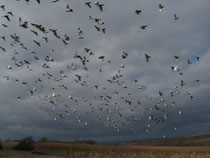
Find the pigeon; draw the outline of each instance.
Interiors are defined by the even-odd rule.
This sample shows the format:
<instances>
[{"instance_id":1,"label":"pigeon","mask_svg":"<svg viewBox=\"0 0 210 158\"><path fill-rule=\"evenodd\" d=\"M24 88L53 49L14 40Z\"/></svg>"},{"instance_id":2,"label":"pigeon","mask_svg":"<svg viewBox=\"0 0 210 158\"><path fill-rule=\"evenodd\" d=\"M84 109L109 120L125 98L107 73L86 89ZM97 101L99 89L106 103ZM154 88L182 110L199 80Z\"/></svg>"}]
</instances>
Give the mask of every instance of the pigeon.
<instances>
[{"instance_id":1,"label":"pigeon","mask_svg":"<svg viewBox=\"0 0 210 158\"><path fill-rule=\"evenodd\" d=\"M57 2L61 0L52 0L52 3L56 3Z\"/></svg>"},{"instance_id":2,"label":"pigeon","mask_svg":"<svg viewBox=\"0 0 210 158\"><path fill-rule=\"evenodd\" d=\"M192 96L190 96L190 98L192 101L194 97Z\"/></svg>"},{"instance_id":3,"label":"pigeon","mask_svg":"<svg viewBox=\"0 0 210 158\"><path fill-rule=\"evenodd\" d=\"M106 28L103 28L101 29L104 34L105 34L106 30Z\"/></svg>"},{"instance_id":4,"label":"pigeon","mask_svg":"<svg viewBox=\"0 0 210 158\"><path fill-rule=\"evenodd\" d=\"M29 4L29 0L24 0L28 3L26 4Z\"/></svg>"},{"instance_id":5,"label":"pigeon","mask_svg":"<svg viewBox=\"0 0 210 158\"><path fill-rule=\"evenodd\" d=\"M10 20L9 15L2 15L4 16L0 16L6 18L9 22Z\"/></svg>"},{"instance_id":6,"label":"pigeon","mask_svg":"<svg viewBox=\"0 0 210 158\"><path fill-rule=\"evenodd\" d=\"M23 22L21 16L19 19L19 26L23 27L24 28L28 28L28 21Z\"/></svg>"},{"instance_id":7,"label":"pigeon","mask_svg":"<svg viewBox=\"0 0 210 158\"><path fill-rule=\"evenodd\" d=\"M45 28L41 25L33 23L31 23L31 25L38 29L45 34L48 33Z\"/></svg>"},{"instance_id":8,"label":"pigeon","mask_svg":"<svg viewBox=\"0 0 210 158\"><path fill-rule=\"evenodd\" d=\"M40 5L40 0L36 0L38 4L39 3ZM24 0L28 2L26 3L29 4L29 0Z\"/></svg>"},{"instance_id":9,"label":"pigeon","mask_svg":"<svg viewBox=\"0 0 210 158\"><path fill-rule=\"evenodd\" d=\"M181 80L181 86L184 86L185 84L183 80Z\"/></svg>"},{"instance_id":10,"label":"pigeon","mask_svg":"<svg viewBox=\"0 0 210 158\"><path fill-rule=\"evenodd\" d=\"M149 62L149 60L151 57L151 56L145 53L146 62Z\"/></svg>"},{"instance_id":11,"label":"pigeon","mask_svg":"<svg viewBox=\"0 0 210 158\"><path fill-rule=\"evenodd\" d=\"M159 11L161 12L164 7L163 5L159 4L158 8L159 6Z\"/></svg>"},{"instance_id":12,"label":"pigeon","mask_svg":"<svg viewBox=\"0 0 210 158\"><path fill-rule=\"evenodd\" d=\"M14 16L12 12L10 11L6 13L9 15Z\"/></svg>"},{"instance_id":13,"label":"pigeon","mask_svg":"<svg viewBox=\"0 0 210 158\"><path fill-rule=\"evenodd\" d=\"M160 91L159 90L159 94L162 98L163 95L164 94Z\"/></svg>"},{"instance_id":14,"label":"pigeon","mask_svg":"<svg viewBox=\"0 0 210 158\"><path fill-rule=\"evenodd\" d=\"M38 36L38 32L37 32L33 30L29 30L36 35L37 36Z\"/></svg>"},{"instance_id":15,"label":"pigeon","mask_svg":"<svg viewBox=\"0 0 210 158\"><path fill-rule=\"evenodd\" d=\"M19 96L15 97L19 100L22 98Z\"/></svg>"},{"instance_id":16,"label":"pigeon","mask_svg":"<svg viewBox=\"0 0 210 158\"><path fill-rule=\"evenodd\" d=\"M173 72L179 71L181 70L177 67L179 66L171 66L171 68Z\"/></svg>"},{"instance_id":17,"label":"pigeon","mask_svg":"<svg viewBox=\"0 0 210 158\"><path fill-rule=\"evenodd\" d=\"M57 33L57 29L49 29L49 31L51 31L55 37L57 37L58 39L62 39L61 38Z\"/></svg>"},{"instance_id":18,"label":"pigeon","mask_svg":"<svg viewBox=\"0 0 210 158\"><path fill-rule=\"evenodd\" d=\"M174 20L178 20L179 18L175 13L174 16Z\"/></svg>"},{"instance_id":19,"label":"pigeon","mask_svg":"<svg viewBox=\"0 0 210 158\"><path fill-rule=\"evenodd\" d=\"M89 16L89 20L93 20L94 19L90 14Z\"/></svg>"},{"instance_id":20,"label":"pigeon","mask_svg":"<svg viewBox=\"0 0 210 158\"><path fill-rule=\"evenodd\" d=\"M105 56L104 58L104 56L100 56L98 57L100 61L104 61Z\"/></svg>"},{"instance_id":21,"label":"pigeon","mask_svg":"<svg viewBox=\"0 0 210 158\"><path fill-rule=\"evenodd\" d=\"M2 26L7 27L9 26L5 24L1 24L3 25Z\"/></svg>"},{"instance_id":22,"label":"pigeon","mask_svg":"<svg viewBox=\"0 0 210 158\"><path fill-rule=\"evenodd\" d=\"M11 70L12 69L11 65L7 65L9 66L7 68Z\"/></svg>"},{"instance_id":23,"label":"pigeon","mask_svg":"<svg viewBox=\"0 0 210 158\"><path fill-rule=\"evenodd\" d=\"M72 10L68 4L66 7L66 12L73 12L73 8Z\"/></svg>"},{"instance_id":24,"label":"pigeon","mask_svg":"<svg viewBox=\"0 0 210 158\"><path fill-rule=\"evenodd\" d=\"M91 2L86 2L85 5L87 5L90 9L91 7Z\"/></svg>"},{"instance_id":25,"label":"pigeon","mask_svg":"<svg viewBox=\"0 0 210 158\"><path fill-rule=\"evenodd\" d=\"M34 70L30 68L28 64L27 66L27 70L30 71Z\"/></svg>"},{"instance_id":26,"label":"pigeon","mask_svg":"<svg viewBox=\"0 0 210 158\"><path fill-rule=\"evenodd\" d=\"M177 63L180 57L175 55L174 57L176 61Z\"/></svg>"},{"instance_id":27,"label":"pigeon","mask_svg":"<svg viewBox=\"0 0 210 158\"><path fill-rule=\"evenodd\" d=\"M89 55L94 55L94 53L90 50L92 49L86 48L84 48L85 52Z\"/></svg>"},{"instance_id":28,"label":"pigeon","mask_svg":"<svg viewBox=\"0 0 210 158\"><path fill-rule=\"evenodd\" d=\"M2 8L5 12L5 5L1 5L0 8Z\"/></svg>"},{"instance_id":29,"label":"pigeon","mask_svg":"<svg viewBox=\"0 0 210 158\"><path fill-rule=\"evenodd\" d=\"M124 52L123 51L122 58L124 60L128 57L128 53Z\"/></svg>"},{"instance_id":30,"label":"pigeon","mask_svg":"<svg viewBox=\"0 0 210 158\"><path fill-rule=\"evenodd\" d=\"M40 48L41 44L35 40L33 40L35 44L36 43Z\"/></svg>"},{"instance_id":31,"label":"pigeon","mask_svg":"<svg viewBox=\"0 0 210 158\"><path fill-rule=\"evenodd\" d=\"M140 28L144 31L146 31L147 25L144 25L140 26Z\"/></svg>"},{"instance_id":32,"label":"pigeon","mask_svg":"<svg viewBox=\"0 0 210 158\"><path fill-rule=\"evenodd\" d=\"M48 37L42 37L46 42L47 44L48 42Z\"/></svg>"},{"instance_id":33,"label":"pigeon","mask_svg":"<svg viewBox=\"0 0 210 158\"><path fill-rule=\"evenodd\" d=\"M139 16L140 15L142 11L140 10L136 10L135 13Z\"/></svg>"},{"instance_id":34,"label":"pigeon","mask_svg":"<svg viewBox=\"0 0 210 158\"><path fill-rule=\"evenodd\" d=\"M180 114L178 115L183 115L183 113L180 109L178 113Z\"/></svg>"},{"instance_id":35,"label":"pigeon","mask_svg":"<svg viewBox=\"0 0 210 158\"><path fill-rule=\"evenodd\" d=\"M6 40L5 36L0 37L5 41L6 41Z\"/></svg>"},{"instance_id":36,"label":"pigeon","mask_svg":"<svg viewBox=\"0 0 210 158\"><path fill-rule=\"evenodd\" d=\"M101 12L103 12L103 8L104 4L98 4L98 6Z\"/></svg>"},{"instance_id":37,"label":"pigeon","mask_svg":"<svg viewBox=\"0 0 210 158\"><path fill-rule=\"evenodd\" d=\"M95 26L96 30L100 32L100 27L99 27L95 25L94 28Z\"/></svg>"},{"instance_id":38,"label":"pigeon","mask_svg":"<svg viewBox=\"0 0 210 158\"><path fill-rule=\"evenodd\" d=\"M0 45L0 49L5 52L6 52L6 49L1 46Z\"/></svg>"}]
</instances>

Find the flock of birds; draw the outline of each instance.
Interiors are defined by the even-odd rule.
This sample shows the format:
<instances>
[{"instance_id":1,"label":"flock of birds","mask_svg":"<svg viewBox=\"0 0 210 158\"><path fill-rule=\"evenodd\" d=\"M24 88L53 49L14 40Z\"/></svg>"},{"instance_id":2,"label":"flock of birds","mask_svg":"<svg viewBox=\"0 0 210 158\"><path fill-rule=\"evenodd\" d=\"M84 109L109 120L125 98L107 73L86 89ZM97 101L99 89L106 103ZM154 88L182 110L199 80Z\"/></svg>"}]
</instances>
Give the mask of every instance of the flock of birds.
<instances>
[{"instance_id":1,"label":"flock of birds","mask_svg":"<svg viewBox=\"0 0 210 158\"><path fill-rule=\"evenodd\" d=\"M169 92L163 92L156 89L158 97L145 96L142 98L138 97L139 93L147 90L147 85L143 85L135 78L131 84L126 81L126 76L122 73L125 68L125 62L130 54L126 52L122 52L121 57L121 62L119 68L114 75L109 76L106 80L107 83L100 83L96 78L92 78L89 70L88 63L92 60L92 56L97 56L98 60L92 62L103 65L112 64L112 61L108 59L103 55L98 56L91 48L84 48L84 53L75 52L72 57L75 62L67 65L62 69L55 73L53 65L56 61L54 54L58 53L54 49L50 49L47 55L43 57L43 54L30 49L33 48L39 48L48 44L51 41L50 34L57 40L61 41L65 46L70 44L71 35L66 34L60 36L58 29L46 28L41 24L37 24L32 22L26 21L21 17L17 17L4 4L0 4L0 9L1 18L5 19L1 26L8 30L4 30L9 33L10 23L13 20L17 20L20 24L16 27L20 27L26 31L31 33L31 37L37 37L32 40L33 46L28 46L24 44L21 35L14 33L8 36L3 36L3 31L1 32L0 53L8 53L9 56L12 48L14 52L11 55L11 61L7 68L10 74L20 70L28 71L23 76L30 76L36 69L42 69L42 73L38 78L34 78L30 80L25 79L20 79L14 76L6 75L2 77L8 81L14 81L23 86L31 97L37 97L42 103L51 105L55 121L58 119L65 119L79 123L86 127L91 123L91 121L97 118L101 126L108 127L113 127L118 132L125 126L130 126L126 120L128 116L132 121L139 122L145 118L149 122L142 129L148 133L152 130L151 126L165 122L168 118L167 111L168 108L176 105L175 101L170 102L174 96L183 94L190 98L188 100L193 100L194 96L189 92L184 92L180 89L187 84L184 80L180 80L180 84L172 86ZM95 18L89 15L88 20L93 21L96 31L102 32L102 36L108 30L104 27L105 23L101 18ZM104 12L104 4L100 3L98 0L83 3L90 9L96 6L100 12ZM176 64L171 66L171 71L180 75L184 75L182 70L179 66L179 62L180 56L175 55L174 60ZM84 40L84 34L82 29L78 26L77 32L78 40ZM72 91L72 87L76 87L86 93L74 96ZM145 64L151 63L152 57L149 53L144 53L145 60ZM65 12L70 13L74 13L74 9L68 3L65 8ZM133 11L134 15L139 16L143 13L138 9ZM139 27L140 31L146 31L148 26L146 24ZM157 7L161 13L164 9L164 5L160 4ZM17 95L17 100L24 100L24 96ZM9 51L6 49L4 42L10 44ZM23 59L25 54L20 52L27 51L27 58ZM174 20L179 20L179 17L174 13ZM52 0L51 3L59 3L60 0ZM144 102L152 104L152 106L144 106ZM179 110L176 114L183 115L183 111ZM134 127L130 127L131 131L138 132ZM104 70L101 66L99 73L104 73ZM189 58L186 64L193 64ZM131 90L135 89L135 94L130 93ZM41 0L36 0L39 5L41 5ZM25 0L29 6L31 1ZM69 84L70 80L73 80L74 84ZM196 84L201 80L195 80ZM25 1L15 0L22 3ZM199 56L195 60L199 61ZM178 128L174 126L174 131Z\"/></svg>"}]
</instances>

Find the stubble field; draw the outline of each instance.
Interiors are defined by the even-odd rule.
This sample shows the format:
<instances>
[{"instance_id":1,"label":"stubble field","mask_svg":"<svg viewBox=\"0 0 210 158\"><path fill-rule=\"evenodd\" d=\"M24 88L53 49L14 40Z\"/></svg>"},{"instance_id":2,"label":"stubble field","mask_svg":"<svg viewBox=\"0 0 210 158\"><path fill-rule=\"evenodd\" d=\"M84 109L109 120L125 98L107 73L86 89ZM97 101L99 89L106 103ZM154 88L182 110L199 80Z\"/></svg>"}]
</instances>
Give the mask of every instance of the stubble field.
<instances>
[{"instance_id":1,"label":"stubble field","mask_svg":"<svg viewBox=\"0 0 210 158\"><path fill-rule=\"evenodd\" d=\"M34 151L29 152L17 151L12 150L12 147L16 145L16 142L3 142L4 150L0 151L0 158L210 158L210 146L198 147L181 147L159 146L141 146L119 145L98 145L76 144L72 144L52 142L44 143L36 143Z\"/></svg>"}]
</instances>

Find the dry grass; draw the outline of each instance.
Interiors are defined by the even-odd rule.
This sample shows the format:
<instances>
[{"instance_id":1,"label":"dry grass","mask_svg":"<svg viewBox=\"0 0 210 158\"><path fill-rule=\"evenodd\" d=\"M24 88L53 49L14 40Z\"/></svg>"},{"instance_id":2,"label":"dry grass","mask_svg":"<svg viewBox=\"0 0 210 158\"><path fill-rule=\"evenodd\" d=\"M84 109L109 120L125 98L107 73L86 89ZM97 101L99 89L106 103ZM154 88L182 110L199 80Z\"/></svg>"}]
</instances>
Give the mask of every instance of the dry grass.
<instances>
[{"instance_id":1,"label":"dry grass","mask_svg":"<svg viewBox=\"0 0 210 158\"><path fill-rule=\"evenodd\" d=\"M14 146L18 144L18 142L2 142L2 144L4 147L4 149L10 149Z\"/></svg>"},{"instance_id":2,"label":"dry grass","mask_svg":"<svg viewBox=\"0 0 210 158\"><path fill-rule=\"evenodd\" d=\"M0 158L64 158L61 156L45 155L33 154L30 152L17 151L11 150L5 149L7 150L0 151Z\"/></svg>"},{"instance_id":3,"label":"dry grass","mask_svg":"<svg viewBox=\"0 0 210 158\"><path fill-rule=\"evenodd\" d=\"M26 152L14 151L10 149L18 143L8 142L6 143L2 143L5 149L4 151L0 151L0 157L17 158L55 158L210 158L210 147L177 147L155 146L137 146L115 145L93 145L77 144L55 143L51 142L47 143L36 143L34 153L33 155L31 152ZM47 155L41 155L45 153Z\"/></svg>"},{"instance_id":4,"label":"dry grass","mask_svg":"<svg viewBox=\"0 0 210 158\"><path fill-rule=\"evenodd\" d=\"M178 146L137 146L119 145L98 145L80 144L74 144L56 143L51 142L47 143L36 143L35 149L41 149L41 148L50 150L61 149L66 150L70 149L81 150L93 150L91 151L100 150L104 150L121 151L168 151L187 152L210 152L210 146L204 146L200 147L198 146L194 147L186 146L188 147Z\"/></svg>"}]
</instances>

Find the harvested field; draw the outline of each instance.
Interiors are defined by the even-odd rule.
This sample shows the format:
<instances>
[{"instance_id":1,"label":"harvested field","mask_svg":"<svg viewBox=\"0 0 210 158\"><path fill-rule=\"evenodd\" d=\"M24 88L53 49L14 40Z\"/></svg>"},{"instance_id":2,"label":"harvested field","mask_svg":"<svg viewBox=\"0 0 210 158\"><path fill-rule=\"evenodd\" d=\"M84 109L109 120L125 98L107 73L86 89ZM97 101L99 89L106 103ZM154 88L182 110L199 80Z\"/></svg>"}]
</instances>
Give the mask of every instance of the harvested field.
<instances>
[{"instance_id":1,"label":"harvested field","mask_svg":"<svg viewBox=\"0 0 210 158\"><path fill-rule=\"evenodd\" d=\"M210 147L181 147L159 146L140 146L118 145L97 145L77 144L59 143L55 142L41 143L36 143L34 151L30 152L15 151L11 148L18 143L15 142L7 142L2 144L6 150L0 151L0 157L17 158L23 158L27 157L32 158L210 158Z\"/></svg>"}]
</instances>

